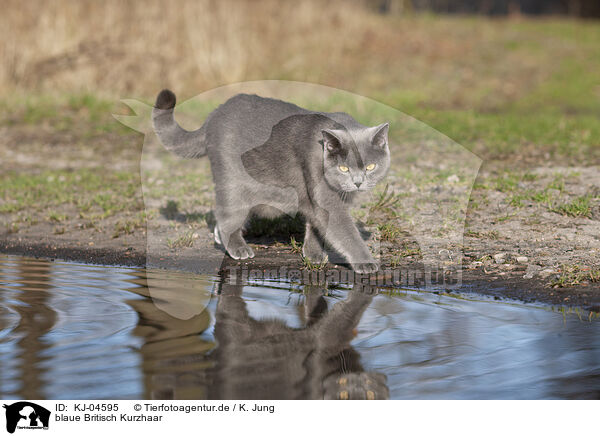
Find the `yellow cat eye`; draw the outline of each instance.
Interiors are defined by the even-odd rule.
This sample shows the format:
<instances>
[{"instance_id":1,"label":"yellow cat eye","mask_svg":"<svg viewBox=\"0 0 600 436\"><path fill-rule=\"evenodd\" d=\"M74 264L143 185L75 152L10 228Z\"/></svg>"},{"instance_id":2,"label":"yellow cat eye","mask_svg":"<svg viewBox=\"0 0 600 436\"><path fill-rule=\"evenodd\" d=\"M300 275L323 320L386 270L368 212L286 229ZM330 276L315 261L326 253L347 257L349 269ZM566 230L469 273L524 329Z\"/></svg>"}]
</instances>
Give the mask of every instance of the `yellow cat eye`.
<instances>
[{"instance_id":1,"label":"yellow cat eye","mask_svg":"<svg viewBox=\"0 0 600 436\"><path fill-rule=\"evenodd\" d=\"M340 164L339 169L340 171L344 172L348 172L349 170L349 168L345 166L341 165Z\"/></svg>"},{"instance_id":2,"label":"yellow cat eye","mask_svg":"<svg viewBox=\"0 0 600 436\"><path fill-rule=\"evenodd\" d=\"M372 163L368 165L367 164L366 169L368 171L372 171L375 167L376 165L373 163Z\"/></svg>"}]
</instances>

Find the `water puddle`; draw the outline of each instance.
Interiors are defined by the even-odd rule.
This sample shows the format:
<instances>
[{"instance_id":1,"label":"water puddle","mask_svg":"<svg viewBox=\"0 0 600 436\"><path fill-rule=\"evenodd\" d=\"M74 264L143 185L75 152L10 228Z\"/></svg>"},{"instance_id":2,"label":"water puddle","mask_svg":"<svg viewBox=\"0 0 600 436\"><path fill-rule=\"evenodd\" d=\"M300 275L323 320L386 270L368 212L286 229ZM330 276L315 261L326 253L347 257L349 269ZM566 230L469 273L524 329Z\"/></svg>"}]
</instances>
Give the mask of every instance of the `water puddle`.
<instances>
[{"instance_id":1,"label":"water puddle","mask_svg":"<svg viewBox=\"0 0 600 436\"><path fill-rule=\"evenodd\" d=\"M479 399L600 398L600 324L596 315L577 311L566 312L549 306L500 302L474 296L459 298L427 292L338 287L329 289L282 282L227 284L216 278L130 268L92 266L0 255L0 397L7 399L237 399L316 398Z\"/></svg>"}]
</instances>

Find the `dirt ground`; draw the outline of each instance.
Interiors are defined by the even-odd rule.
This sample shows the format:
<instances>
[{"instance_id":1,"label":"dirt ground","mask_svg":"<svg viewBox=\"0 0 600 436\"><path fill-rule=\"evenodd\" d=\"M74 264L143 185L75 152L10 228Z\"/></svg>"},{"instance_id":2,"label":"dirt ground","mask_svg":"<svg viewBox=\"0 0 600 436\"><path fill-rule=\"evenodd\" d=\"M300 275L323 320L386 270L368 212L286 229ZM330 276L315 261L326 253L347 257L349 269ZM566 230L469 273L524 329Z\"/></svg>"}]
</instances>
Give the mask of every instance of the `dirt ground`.
<instances>
[{"instance_id":1,"label":"dirt ground","mask_svg":"<svg viewBox=\"0 0 600 436\"><path fill-rule=\"evenodd\" d=\"M214 246L210 224L211 188L207 186L204 199L197 203L160 204L144 211L139 170L139 157L143 138L136 134L101 134L87 138L85 147L80 145L77 135L51 133L28 125L3 130L0 142L0 162L4 174L12 174L11 184L18 173L43 178L43 186L10 185L14 191L49 193L32 199L23 193L22 201L36 203L8 209L15 202L3 200L4 211L0 215L0 253L62 259L79 262L115 265L147 266L196 270L200 256L212 256L222 271L265 270L281 270L282 266L305 273L319 271L319 266L306 264L290 236L301 244L301 233L290 227L259 237L261 228L250 230L248 238L256 253L256 258L245 262L233 261ZM599 167L523 167L514 164L509 171L493 162L484 162L477 176L466 212L464 238L457 252L461 252L462 285L458 288L439 283L432 283L441 292L475 292L496 297L580 307L596 311L600 310L600 203L599 199L600 171ZM407 278L401 274L408 271L423 271L420 246L401 226L389 228L390 211L372 204L366 209L370 214L370 228L387 232L381 243L384 286L405 286L418 288L426 285L423 277ZM103 212L95 206L82 212L81 206L90 195L98 195L96 187L69 186L71 176L88 167L97 169L99 158L106 168L131 174L128 190L122 191L112 182L106 185L119 200L109 204ZM345 271L343 266L329 264L320 270L324 275L328 270ZM170 189L185 189L188 182L184 179L173 183ZM158 241L148 256L148 234ZM400 280L385 281L392 271L400 271ZM63 190L52 191L62 183L72 196L62 198ZM104 150L104 154L90 154L90 149ZM45 171L50 162L54 172L48 175ZM176 198L170 190L164 198ZM448 262L451 271L457 263ZM442 184L451 184L452 180L445 179ZM191 202L196 197L185 194ZM394 189L392 174L390 192Z\"/></svg>"}]
</instances>

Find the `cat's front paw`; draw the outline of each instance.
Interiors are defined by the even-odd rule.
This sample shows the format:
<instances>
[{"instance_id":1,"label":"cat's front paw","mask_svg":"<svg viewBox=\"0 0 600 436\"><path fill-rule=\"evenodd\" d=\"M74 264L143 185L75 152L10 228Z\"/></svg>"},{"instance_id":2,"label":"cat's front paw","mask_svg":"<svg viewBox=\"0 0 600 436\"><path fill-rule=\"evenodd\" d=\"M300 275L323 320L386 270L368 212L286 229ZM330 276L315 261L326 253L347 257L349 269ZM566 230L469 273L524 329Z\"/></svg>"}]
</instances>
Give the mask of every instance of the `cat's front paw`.
<instances>
[{"instance_id":1,"label":"cat's front paw","mask_svg":"<svg viewBox=\"0 0 600 436\"><path fill-rule=\"evenodd\" d=\"M251 247L247 245L243 245L235 248L229 247L227 250L228 254L234 259L238 260L242 260L255 257L255 255Z\"/></svg>"},{"instance_id":2,"label":"cat's front paw","mask_svg":"<svg viewBox=\"0 0 600 436\"><path fill-rule=\"evenodd\" d=\"M372 262L370 263L355 263L351 264L352 269L357 273L360 274L369 274L377 272L379 270L379 266L377 262Z\"/></svg>"}]
</instances>

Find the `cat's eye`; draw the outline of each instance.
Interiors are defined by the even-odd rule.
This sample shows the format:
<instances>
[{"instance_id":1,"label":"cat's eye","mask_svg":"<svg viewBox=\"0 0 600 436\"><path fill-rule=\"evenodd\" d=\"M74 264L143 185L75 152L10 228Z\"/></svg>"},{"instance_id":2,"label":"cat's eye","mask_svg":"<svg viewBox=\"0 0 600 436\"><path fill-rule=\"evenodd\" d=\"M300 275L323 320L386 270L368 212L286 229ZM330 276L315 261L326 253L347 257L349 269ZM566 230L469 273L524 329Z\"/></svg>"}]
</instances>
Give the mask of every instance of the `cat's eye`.
<instances>
[{"instance_id":1,"label":"cat's eye","mask_svg":"<svg viewBox=\"0 0 600 436\"><path fill-rule=\"evenodd\" d=\"M375 168L376 164L372 163L368 165L367 164L366 169L367 171L371 171Z\"/></svg>"},{"instance_id":2,"label":"cat's eye","mask_svg":"<svg viewBox=\"0 0 600 436\"><path fill-rule=\"evenodd\" d=\"M348 172L349 170L350 169L346 166L340 165L339 168L340 171L344 172Z\"/></svg>"}]
</instances>

